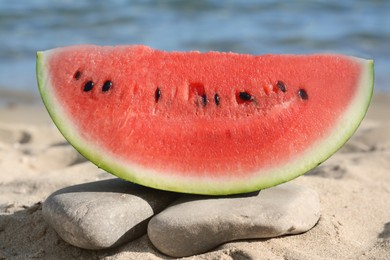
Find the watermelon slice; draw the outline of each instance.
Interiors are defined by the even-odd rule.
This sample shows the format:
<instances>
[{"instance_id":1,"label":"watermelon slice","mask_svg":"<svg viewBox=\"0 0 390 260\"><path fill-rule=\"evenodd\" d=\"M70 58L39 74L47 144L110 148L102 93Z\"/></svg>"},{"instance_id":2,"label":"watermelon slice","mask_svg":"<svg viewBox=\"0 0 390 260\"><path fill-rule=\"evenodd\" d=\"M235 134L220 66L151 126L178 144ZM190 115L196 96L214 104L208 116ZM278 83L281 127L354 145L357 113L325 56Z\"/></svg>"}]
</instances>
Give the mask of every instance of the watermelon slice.
<instances>
[{"instance_id":1,"label":"watermelon slice","mask_svg":"<svg viewBox=\"0 0 390 260\"><path fill-rule=\"evenodd\" d=\"M83 155L99 167L121 178L146 186L179 192L217 195L249 192L273 186L290 180L317 166L338 150L357 129L367 110L373 92L373 61L348 56L323 54L309 55L272 55L256 56L232 53L208 52L168 52L137 45L110 47L82 45L49 50L37 53L37 76L39 88L43 101L54 122L67 140Z\"/></svg>"}]
</instances>

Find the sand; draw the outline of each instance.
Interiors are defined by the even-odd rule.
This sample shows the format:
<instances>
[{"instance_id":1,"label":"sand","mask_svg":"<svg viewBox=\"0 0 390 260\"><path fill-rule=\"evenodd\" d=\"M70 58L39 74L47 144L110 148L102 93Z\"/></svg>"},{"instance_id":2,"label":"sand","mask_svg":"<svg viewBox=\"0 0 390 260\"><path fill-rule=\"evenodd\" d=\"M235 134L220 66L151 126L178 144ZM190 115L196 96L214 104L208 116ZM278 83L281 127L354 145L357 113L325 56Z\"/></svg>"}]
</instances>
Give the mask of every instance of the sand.
<instances>
[{"instance_id":1,"label":"sand","mask_svg":"<svg viewBox=\"0 0 390 260\"><path fill-rule=\"evenodd\" d=\"M238 241L225 244L208 253L191 257L187 259L390 259L390 118L387 114L390 110L390 96L376 93L369 111L359 130L343 148L322 165L303 176L292 181L298 184L307 186L319 192L321 203L321 217L317 225L311 230L303 234L269 239ZM146 236L114 249L99 251L92 251L76 248L62 241L51 227L44 221L41 211L41 204L52 192L66 186L113 177L98 169L82 157L66 142L52 123L40 101L18 93L2 91L0 95L3 99L0 109L0 259L170 259L155 250Z\"/></svg>"}]
</instances>

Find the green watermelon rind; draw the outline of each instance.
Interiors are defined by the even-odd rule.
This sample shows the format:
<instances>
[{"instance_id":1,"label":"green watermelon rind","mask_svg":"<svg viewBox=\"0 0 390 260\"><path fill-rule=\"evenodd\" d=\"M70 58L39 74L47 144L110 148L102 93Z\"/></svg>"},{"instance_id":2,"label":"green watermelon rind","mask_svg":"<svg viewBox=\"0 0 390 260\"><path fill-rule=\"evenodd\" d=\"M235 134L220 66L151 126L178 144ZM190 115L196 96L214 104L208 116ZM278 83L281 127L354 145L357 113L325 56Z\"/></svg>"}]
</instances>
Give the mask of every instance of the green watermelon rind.
<instances>
[{"instance_id":1,"label":"green watermelon rind","mask_svg":"<svg viewBox=\"0 0 390 260\"><path fill-rule=\"evenodd\" d=\"M367 111L373 93L374 79L374 64L372 60L367 60L351 57L361 64L362 70L355 97L350 104L333 129L332 133L320 140L295 161L289 162L284 165L259 174L255 173L247 178L232 178L224 180L209 177L201 179L187 176L183 177L175 173L160 173L134 165L128 164L98 147L88 144L82 139L77 130L73 128L69 118L62 108L51 90L50 78L45 67L45 60L51 51L37 52L37 61L36 68L38 85L42 100L55 124L63 135L75 148L81 154L99 167L123 179L149 187L178 192L213 195L239 194L268 188L289 181L307 172L326 160L338 150L353 134L359 126Z\"/></svg>"}]
</instances>

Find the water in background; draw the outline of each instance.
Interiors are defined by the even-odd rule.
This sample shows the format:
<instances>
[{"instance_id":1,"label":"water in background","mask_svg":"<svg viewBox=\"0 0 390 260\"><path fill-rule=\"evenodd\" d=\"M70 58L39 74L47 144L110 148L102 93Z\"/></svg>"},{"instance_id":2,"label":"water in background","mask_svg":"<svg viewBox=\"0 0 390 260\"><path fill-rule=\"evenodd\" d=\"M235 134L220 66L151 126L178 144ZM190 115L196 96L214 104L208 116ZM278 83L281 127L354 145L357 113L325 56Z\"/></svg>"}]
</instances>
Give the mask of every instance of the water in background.
<instances>
[{"instance_id":1,"label":"water in background","mask_svg":"<svg viewBox=\"0 0 390 260\"><path fill-rule=\"evenodd\" d=\"M127 1L123 0L108 1L104 0L87 1L81 0L0 0L0 88L11 88L38 93L35 77L35 51L67 45L89 43L104 45L133 44L145 44L156 48L168 50L191 50L196 49L202 51L214 50L256 54L271 53L297 53L334 52L374 59L376 75L376 90L390 92L390 1L382 0L361 1L357 0L323 0L311 1L307 0L291 1L272 0L258 1L253 0L237 1L204 0L188 1L172 0L168 1L148 0Z\"/></svg>"}]
</instances>

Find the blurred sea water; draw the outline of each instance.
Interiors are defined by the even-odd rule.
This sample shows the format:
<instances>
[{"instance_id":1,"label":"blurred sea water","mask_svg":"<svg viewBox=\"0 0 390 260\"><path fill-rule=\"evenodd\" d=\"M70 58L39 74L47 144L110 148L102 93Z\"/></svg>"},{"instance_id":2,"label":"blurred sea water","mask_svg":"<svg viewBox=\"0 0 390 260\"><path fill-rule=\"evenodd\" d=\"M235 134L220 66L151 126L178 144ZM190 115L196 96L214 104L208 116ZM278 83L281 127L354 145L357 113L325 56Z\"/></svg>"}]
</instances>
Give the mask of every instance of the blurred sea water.
<instances>
[{"instance_id":1,"label":"blurred sea water","mask_svg":"<svg viewBox=\"0 0 390 260\"><path fill-rule=\"evenodd\" d=\"M390 0L319 0L315 1L303 0L292 1L270 0L259 1L251 0L232 1L208 0L187 1L181 0L136 0L132 1L118 0L111 1L101 0L90 1L82 0L0 0L0 88L6 88L37 93L37 86L35 76L35 56L37 51L61 46L86 43L102 45L143 44L159 49L184 51L193 50L207 51L212 50L255 54L276 53L302 53L329 52L347 54L375 60L375 90L390 92Z\"/></svg>"}]
</instances>

